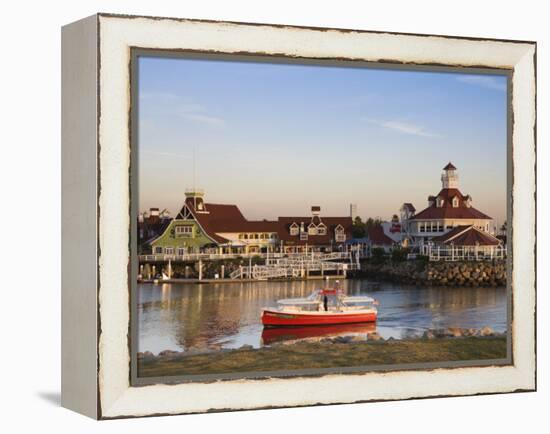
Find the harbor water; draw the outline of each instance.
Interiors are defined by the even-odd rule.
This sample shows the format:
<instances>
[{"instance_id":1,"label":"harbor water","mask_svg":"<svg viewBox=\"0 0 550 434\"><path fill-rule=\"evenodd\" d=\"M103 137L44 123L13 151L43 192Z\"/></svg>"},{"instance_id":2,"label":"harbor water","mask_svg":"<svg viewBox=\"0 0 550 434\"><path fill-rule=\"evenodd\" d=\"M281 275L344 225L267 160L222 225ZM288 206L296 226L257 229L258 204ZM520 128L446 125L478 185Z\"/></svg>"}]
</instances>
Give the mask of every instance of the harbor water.
<instances>
[{"instance_id":1,"label":"harbor water","mask_svg":"<svg viewBox=\"0 0 550 434\"><path fill-rule=\"evenodd\" d=\"M235 348L247 345L257 348L275 341L355 334L366 334L375 331L385 338L399 339L421 335L427 329L452 327L477 328L488 326L499 332L505 331L507 322L507 304L506 287L493 288L419 287L387 283L378 284L364 279L350 279L340 282L341 287L350 295L369 295L379 300L378 321L374 324L322 327L310 327L287 330L263 329L260 318L262 308L275 305L276 300L283 298L304 297L323 284L319 280L299 281L197 284L184 283L158 284L142 283L138 285L138 351L150 351L156 354L164 350L199 352Z\"/></svg>"}]
</instances>

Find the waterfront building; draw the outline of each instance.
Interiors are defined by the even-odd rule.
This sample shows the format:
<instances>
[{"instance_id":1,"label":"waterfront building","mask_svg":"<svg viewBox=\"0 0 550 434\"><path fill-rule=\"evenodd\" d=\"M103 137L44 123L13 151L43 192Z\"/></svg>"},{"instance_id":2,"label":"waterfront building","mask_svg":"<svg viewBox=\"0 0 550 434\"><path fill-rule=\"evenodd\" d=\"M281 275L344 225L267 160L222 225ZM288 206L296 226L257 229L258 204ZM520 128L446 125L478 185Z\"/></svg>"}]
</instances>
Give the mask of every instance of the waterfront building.
<instances>
[{"instance_id":1,"label":"waterfront building","mask_svg":"<svg viewBox=\"0 0 550 434\"><path fill-rule=\"evenodd\" d=\"M459 226L472 226L477 230L491 235L492 227L492 218L472 206L472 196L463 194L459 189L457 168L450 161L443 169L441 177L442 188L435 196L429 195L428 200L428 207L417 213L412 203L404 203L400 210L402 218L402 230L403 236L409 242L416 245L422 245L434 238L445 234Z\"/></svg>"},{"instance_id":2,"label":"waterfront building","mask_svg":"<svg viewBox=\"0 0 550 434\"><path fill-rule=\"evenodd\" d=\"M138 215L138 249L140 252L147 248L148 242L156 238L165 231L171 220L172 220L167 210L160 211L159 208L153 207L155 208L150 208L148 212L143 212Z\"/></svg>"},{"instance_id":3,"label":"waterfront building","mask_svg":"<svg viewBox=\"0 0 550 434\"><path fill-rule=\"evenodd\" d=\"M321 217L321 208L318 206L311 206L311 216L297 217L278 217L279 228L278 233L280 244L280 251L287 253L305 252L314 251L322 251L326 252L338 250L343 250L346 241L352 238L352 217Z\"/></svg>"},{"instance_id":4,"label":"waterfront building","mask_svg":"<svg viewBox=\"0 0 550 434\"><path fill-rule=\"evenodd\" d=\"M429 244L422 246L422 253L431 258L429 259L464 260L503 259L506 254L506 249L503 245L501 240L488 232L480 229L473 225L465 225L456 227L444 234L432 238Z\"/></svg>"},{"instance_id":5,"label":"waterfront building","mask_svg":"<svg viewBox=\"0 0 550 434\"><path fill-rule=\"evenodd\" d=\"M384 228L382 224L379 225L373 225L367 229L367 238L369 242L369 247L371 250L375 248L379 248L383 249L388 254L395 245L396 245L396 241L390 237L385 233Z\"/></svg>"},{"instance_id":6,"label":"waterfront building","mask_svg":"<svg viewBox=\"0 0 550 434\"><path fill-rule=\"evenodd\" d=\"M214 204L204 202L204 191L195 189L186 191L186 199L180 211L161 234L149 243L153 254L181 255L200 252L246 254L251 253L324 251L341 250L346 240L351 238L352 217L322 217L320 207L312 206L310 216L302 217L280 217L276 220L261 220L255 221L247 220L235 204Z\"/></svg>"},{"instance_id":7,"label":"waterfront building","mask_svg":"<svg viewBox=\"0 0 550 434\"><path fill-rule=\"evenodd\" d=\"M394 214L392 217L391 221L385 221L381 223L384 235L389 238L395 243L400 243L402 240L402 230L400 221L398 216Z\"/></svg>"}]
</instances>

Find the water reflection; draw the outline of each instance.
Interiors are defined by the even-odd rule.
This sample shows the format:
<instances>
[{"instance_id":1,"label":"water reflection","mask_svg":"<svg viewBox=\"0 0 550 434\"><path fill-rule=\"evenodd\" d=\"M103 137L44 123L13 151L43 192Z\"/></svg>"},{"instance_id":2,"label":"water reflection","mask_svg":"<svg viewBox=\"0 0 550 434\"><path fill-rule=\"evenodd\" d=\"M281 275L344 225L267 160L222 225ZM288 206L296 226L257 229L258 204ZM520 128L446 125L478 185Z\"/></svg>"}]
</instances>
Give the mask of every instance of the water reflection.
<instances>
[{"instance_id":1,"label":"water reflection","mask_svg":"<svg viewBox=\"0 0 550 434\"><path fill-rule=\"evenodd\" d=\"M366 323L364 324L353 324L305 327L288 327L264 328L261 335L261 341L263 345L270 345L279 342L292 342L302 340L306 340L313 341L328 337L349 336L365 336L369 333L376 331L376 323Z\"/></svg>"},{"instance_id":2,"label":"water reflection","mask_svg":"<svg viewBox=\"0 0 550 434\"><path fill-rule=\"evenodd\" d=\"M420 333L429 328L452 327L478 328L488 325L497 331L504 331L506 327L506 288L422 288L386 283L377 286L366 280L352 279L341 282L349 295L372 295L380 301L377 325L367 325L370 329L342 330L308 330L264 331L260 321L261 308L272 305L278 298L305 297L321 283L317 281L285 282L227 283L201 285L193 284L140 284L138 317L139 337L138 350L157 353L165 349L205 351L239 347L244 344L259 347L281 339L297 339L346 334L365 334L375 330L384 337L402 338Z\"/></svg>"}]
</instances>

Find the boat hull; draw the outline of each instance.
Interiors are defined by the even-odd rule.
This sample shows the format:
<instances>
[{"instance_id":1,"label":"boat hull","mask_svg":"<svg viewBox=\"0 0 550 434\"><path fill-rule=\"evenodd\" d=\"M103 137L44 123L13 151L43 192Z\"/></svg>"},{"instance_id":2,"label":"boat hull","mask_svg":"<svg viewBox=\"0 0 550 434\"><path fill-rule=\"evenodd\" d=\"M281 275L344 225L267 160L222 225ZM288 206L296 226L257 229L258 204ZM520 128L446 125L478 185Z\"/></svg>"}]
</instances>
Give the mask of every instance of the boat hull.
<instances>
[{"instance_id":1,"label":"boat hull","mask_svg":"<svg viewBox=\"0 0 550 434\"><path fill-rule=\"evenodd\" d=\"M377 312L373 310L358 312L345 312L341 313L321 312L304 313L292 312L284 312L268 309L264 309L262 313L262 324L267 327L296 326L310 326L325 325L348 324L376 322Z\"/></svg>"}]
</instances>

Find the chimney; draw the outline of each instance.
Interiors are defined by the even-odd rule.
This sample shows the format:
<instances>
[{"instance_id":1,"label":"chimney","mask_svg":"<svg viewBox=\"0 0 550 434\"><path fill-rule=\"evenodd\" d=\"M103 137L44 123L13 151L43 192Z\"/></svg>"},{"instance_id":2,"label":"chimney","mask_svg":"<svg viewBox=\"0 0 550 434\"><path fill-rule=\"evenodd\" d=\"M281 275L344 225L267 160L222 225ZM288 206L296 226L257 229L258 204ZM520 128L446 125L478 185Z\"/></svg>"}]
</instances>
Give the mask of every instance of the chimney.
<instances>
[{"instance_id":1,"label":"chimney","mask_svg":"<svg viewBox=\"0 0 550 434\"><path fill-rule=\"evenodd\" d=\"M150 216L152 217L156 216L157 218L159 215L159 208L150 208Z\"/></svg>"}]
</instances>

